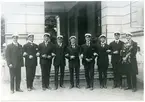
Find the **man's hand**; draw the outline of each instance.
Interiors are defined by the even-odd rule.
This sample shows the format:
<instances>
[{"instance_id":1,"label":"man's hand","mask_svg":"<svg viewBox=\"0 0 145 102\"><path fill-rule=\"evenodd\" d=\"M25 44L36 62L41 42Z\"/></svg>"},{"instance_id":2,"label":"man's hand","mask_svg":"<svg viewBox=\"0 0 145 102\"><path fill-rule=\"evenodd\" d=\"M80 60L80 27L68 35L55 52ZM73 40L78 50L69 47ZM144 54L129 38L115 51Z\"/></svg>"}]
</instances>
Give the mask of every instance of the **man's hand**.
<instances>
[{"instance_id":1,"label":"man's hand","mask_svg":"<svg viewBox=\"0 0 145 102\"><path fill-rule=\"evenodd\" d=\"M97 53L93 53L94 56L98 56L98 54Z\"/></svg>"},{"instance_id":2,"label":"man's hand","mask_svg":"<svg viewBox=\"0 0 145 102\"><path fill-rule=\"evenodd\" d=\"M34 57L31 55L29 55L29 59L32 59Z\"/></svg>"},{"instance_id":3,"label":"man's hand","mask_svg":"<svg viewBox=\"0 0 145 102\"><path fill-rule=\"evenodd\" d=\"M11 63L9 66L11 69L13 67Z\"/></svg>"},{"instance_id":4,"label":"man's hand","mask_svg":"<svg viewBox=\"0 0 145 102\"><path fill-rule=\"evenodd\" d=\"M110 50L105 51L108 53L109 53L112 51Z\"/></svg>"},{"instance_id":5,"label":"man's hand","mask_svg":"<svg viewBox=\"0 0 145 102\"><path fill-rule=\"evenodd\" d=\"M37 51L36 56L39 57L40 55L39 51L38 53Z\"/></svg>"},{"instance_id":6,"label":"man's hand","mask_svg":"<svg viewBox=\"0 0 145 102\"><path fill-rule=\"evenodd\" d=\"M79 55L82 57L80 58L83 58L83 54Z\"/></svg>"},{"instance_id":7,"label":"man's hand","mask_svg":"<svg viewBox=\"0 0 145 102\"><path fill-rule=\"evenodd\" d=\"M46 54L43 54L42 56L43 58L47 58Z\"/></svg>"},{"instance_id":8,"label":"man's hand","mask_svg":"<svg viewBox=\"0 0 145 102\"><path fill-rule=\"evenodd\" d=\"M52 52L52 56L55 57L57 55L53 53Z\"/></svg>"},{"instance_id":9,"label":"man's hand","mask_svg":"<svg viewBox=\"0 0 145 102\"><path fill-rule=\"evenodd\" d=\"M92 61L90 59L86 58L86 61L88 62Z\"/></svg>"},{"instance_id":10,"label":"man's hand","mask_svg":"<svg viewBox=\"0 0 145 102\"><path fill-rule=\"evenodd\" d=\"M70 54L65 54L66 57L70 56L68 55Z\"/></svg>"},{"instance_id":11,"label":"man's hand","mask_svg":"<svg viewBox=\"0 0 145 102\"><path fill-rule=\"evenodd\" d=\"M72 55L72 56L69 57L72 59L74 59L76 57Z\"/></svg>"},{"instance_id":12,"label":"man's hand","mask_svg":"<svg viewBox=\"0 0 145 102\"><path fill-rule=\"evenodd\" d=\"M23 56L26 56L28 54L25 52L24 51Z\"/></svg>"},{"instance_id":13,"label":"man's hand","mask_svg":"<svg viewBox=\"0 0 145 102\"><path fill-rule=\"evenodd\" d=\"M46 57L49 59L52 57L49 55Z\"/></svg>"},{"instance_id":14,"label":"man's hand","mask_svg":"<svg viewBox=\"0 0 145 102\"><path fill-rule=\"evenodd\" d=\"M113 54L118 54L119 52L118 51L114 51Z\"/></svg>"},{"instance_id":15,"label":"man's hand","mask_svg":"<svg viewBox=\"0 0 145 102\"><path fill-rule=\"evenodd\" d=\"M90 61L94 59L90 58L89 61L90 59Z\"/></svg>"}]
</instances>

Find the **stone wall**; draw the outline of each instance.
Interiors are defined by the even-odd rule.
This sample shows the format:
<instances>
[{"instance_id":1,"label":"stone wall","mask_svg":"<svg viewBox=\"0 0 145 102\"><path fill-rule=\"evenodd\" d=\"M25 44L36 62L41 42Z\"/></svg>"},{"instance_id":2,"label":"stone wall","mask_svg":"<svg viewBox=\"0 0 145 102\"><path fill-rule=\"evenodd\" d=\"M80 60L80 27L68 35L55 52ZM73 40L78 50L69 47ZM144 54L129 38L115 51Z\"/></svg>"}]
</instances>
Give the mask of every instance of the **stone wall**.
<instances>
[{"instance_id":1,"label":"stone wall","mask_svg":"<svg viewBox=\"0 0 145 102\"><path fill-rule=\"evenodd\" d=\"M6 24L5 30L6 34L6 43L12 42L11 41L11 34L13 34L15 32L19 33L20 37L19 43L20 42L21 44L25 44L26 42L27 33L34 33L35 37L35 40L37 44L41 42L44 32L44 2L20 2L22 3L14 2L7 2L2 4L2 13L4 16L4 17Z\"/></svg>"},{"instance_id":2,"label":"stone wall","mask_svg":"<svg viewBox=\"0 0 145 102\"><path fill-rule=\"evenodd\" d=\"M139 47L140 47L140 52L137 53L137 58L139 70L139 74L138 77L143 83L143 60L144 54L143 56L144 48L144 30L143 32L144 24L143 26L144 18L143 19L144 15L143 12L144 8L143 1L107 1L102 1L101 4L101 9L102 13L101 17L102 23L102 33L107 35L107 43L110 43L114 38L114 32L117 31L121 32L122 34L127 31L128 31L132 32L133 36L133 40L137 42ZM125 40L123 36L122 35L121 38L124 42Z\"/></svg>"}]
</instances>

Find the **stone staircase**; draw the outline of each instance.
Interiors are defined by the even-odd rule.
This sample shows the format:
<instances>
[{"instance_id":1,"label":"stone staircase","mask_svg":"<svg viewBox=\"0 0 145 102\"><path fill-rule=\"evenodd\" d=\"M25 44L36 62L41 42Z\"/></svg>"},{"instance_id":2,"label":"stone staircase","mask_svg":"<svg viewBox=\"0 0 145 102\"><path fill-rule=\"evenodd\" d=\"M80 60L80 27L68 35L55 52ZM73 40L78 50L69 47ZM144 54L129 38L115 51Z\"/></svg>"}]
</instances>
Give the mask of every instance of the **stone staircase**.
<instances>
[{"instance_id":1,"label":"stone staircase","mask_svg":"<svg viewBox=\"0 0 145 102\"><path fill-rule=\"evenodd\" d=\"M109 66L107 73L107 79L111 80L115 77L113 75L113 71L112 66ZM65 81L69 81L70 79L70 74L68 68L66 71L65 69L65 74L64 79ZM85 80L85 75L84 68L81 68L80 71L80 80ZM99 73L97 69L98 68L95 68L94 75L94 79L99 79ZM54 79L55 75L54 70L52 70L50 76L50 81L54 81ZM42 77L40 75L36 75L37 80L38 79ZM124 80L126 77L127 76L123 76ZM60 77L60 74L59 75Z\"/></svg>"}]
</instances>

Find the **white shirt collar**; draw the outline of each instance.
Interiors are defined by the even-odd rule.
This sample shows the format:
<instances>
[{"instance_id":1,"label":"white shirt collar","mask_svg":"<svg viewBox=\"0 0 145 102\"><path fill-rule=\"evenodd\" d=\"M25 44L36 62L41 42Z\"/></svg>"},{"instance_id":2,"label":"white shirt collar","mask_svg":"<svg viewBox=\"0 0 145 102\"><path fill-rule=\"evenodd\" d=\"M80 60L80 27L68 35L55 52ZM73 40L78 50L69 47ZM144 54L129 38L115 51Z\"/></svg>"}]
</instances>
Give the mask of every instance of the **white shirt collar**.
<instances>
[{"instance_id":1,"label":"white shirt collar","mask_svg":"<svg viewBox=\"0 0 145 102\"><path fill-rule=\"evenodd\" d=\"M62 43L58 43L59 46L62 46Z\"/></svg>"},{"instance_id":2,"label":"white shirt collar","mask_svg":"<svg viewBox=\"0 0 145 102\"><path fill-rule=\"evenodd\" d=\"M32 44L33 42L28 40L28 42Z\"/></svg>"},{"instance_id":3,"label":"white shirt collar","mask_svg":"<svg viewBox=\"0 0 145 102\"><path fill-rule=\"evenodd\" d=\"M117 39L119 40L115 40L115 42L119 42L121 40Z\"/></svg>"},{"instance_id":4,"label":"white shirt collar","mask_svg":"<svg viewBox=\"0 0 145 102\"><path fill-rule=\"evenodd\" d=\"M15 45L18 45L18 41L17 43L15 42L11 42Z\"/></svg>"}]
</instances>

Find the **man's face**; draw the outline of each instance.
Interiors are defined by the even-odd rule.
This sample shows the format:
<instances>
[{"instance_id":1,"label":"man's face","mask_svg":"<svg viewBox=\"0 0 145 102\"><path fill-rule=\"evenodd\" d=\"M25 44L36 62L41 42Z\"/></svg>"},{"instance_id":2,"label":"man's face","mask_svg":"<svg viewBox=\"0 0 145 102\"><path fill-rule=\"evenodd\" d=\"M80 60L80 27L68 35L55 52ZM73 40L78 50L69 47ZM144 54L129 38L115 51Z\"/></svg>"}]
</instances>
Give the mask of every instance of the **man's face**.
<instances>
[{"instance_id":1,"label":"man's face","mask_svg":"<svg viewBox=\"0 0 145 102\"><path fill-rule=\"evenodd\" d=\"M13 40L16 44L18 40L18 38L19 37L15 36L14 35Z\"/></svg>"},{"instance_id":2,"label":"man's face","mask_svg":"<svg viewBox=\"0 0 145 102\"><path fill-rule=\"evenodd\" d=\"M28 39L29 40L32 42L34 41L34 36L29 36Z\"/></svg>"},{"instance_id":3,"label":"man's face","mask_svg":"<svg viewBox=\"0 0 145 102\"><path fill-rule=\"evenodd\" d=\"M87 42L91 40L91 37L90 36L86 36L85 38Z\"/></svg>"},{"instance_id":4,"label":"man's face","mask_svg":"<svg viewBox=\"0 0 145 102\"><path fill-rule=\"evenodd\" d=\"M132 37L131 35L126 35L127 42L128 41L130 41Z\"/></svg>"},{"instance_id":5,"label":"man's face","mask_svg":"<svg viewBox=\"0 0 145 102\"><path fill-rule=\"evenodd\" d=\"M62 38L57 38L57 42L60 43L62 43L63 39L62 41Z\"/></svg>"},{"instance_id":6,"label":"man's face","mask_svg":"<svg viewBox=\"0 0 145 102\"><path fill-rule=\"evenodd\" d=\"M120 37L120 35L114 35L114 36L117 41Z\"/></svg>"},{"instance_id":7,"label":"man's face","mask_svg":"<svg viewBox=\"0 0 145 102\"><path fill-rule=\"evenodd\" d=\"M104 38L106 37L101 37L100 40L103 44L104 43L106 39Z\"/></svg>"},{"instance_id":8,"label":"man's face","mask_svg":"<svg viewBox=\"0 0 145 102\"><path fill-rule=\"evenodd\" d=\"M75 44L76 40L77 39L74 38L70 39L71 44Z\"/></svg>"},{"instance_id":9,"label":"man's face","mask_svg":"<svg viewBox=\"0 0 145 102\"><path fill-rule=\"evenodd\" d=\"M44 41L49 42L50 42L50 37L46 36L44 36Z\"/></svg>"}]
</instances>

